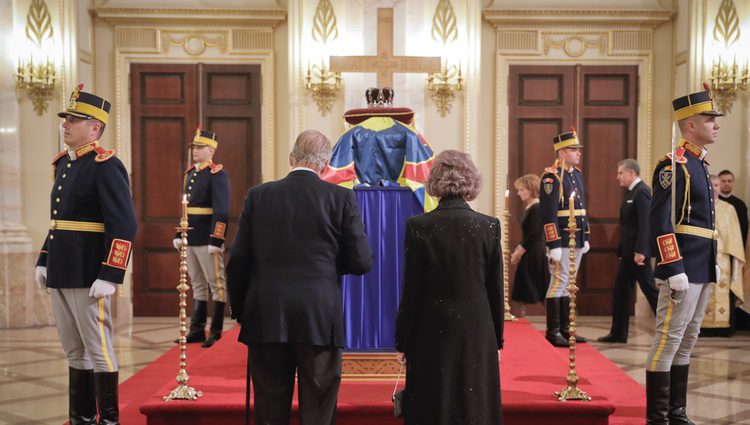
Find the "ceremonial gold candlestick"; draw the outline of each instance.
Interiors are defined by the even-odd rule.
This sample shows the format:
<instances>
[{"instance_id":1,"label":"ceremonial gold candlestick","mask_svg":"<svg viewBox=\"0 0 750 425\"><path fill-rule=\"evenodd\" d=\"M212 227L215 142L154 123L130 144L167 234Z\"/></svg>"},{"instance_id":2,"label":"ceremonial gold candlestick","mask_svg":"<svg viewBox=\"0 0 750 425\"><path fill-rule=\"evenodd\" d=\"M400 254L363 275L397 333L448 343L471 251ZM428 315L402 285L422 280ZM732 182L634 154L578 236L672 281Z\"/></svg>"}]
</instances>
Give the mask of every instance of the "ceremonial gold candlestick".
<instances>
[{"instance_id":1,"label":"ceremonial gold candlestick","mask_svg":"<svg viewBox=\"0 0 750 425\"><path fill-rule=\"evenodd\" d=\"M504 308L505 312L504 317L504 321L516 321L517 319L511 312L509 301L509 267L510 263L509 258L510 253L509 248L509 218L510 214L509 209L509 190L506 190L505 195L505 203L503 217L502 246L503 271L504 299Z\"/></svg>"},{"instance_id":2,"label":"ceremonial gold candlestick","mask_svg":"<svg viewBox=\"0 0 750 425\"><path fill-rule=\"evenodd\" d=\"M196 391L193 387L188 386L189 377L186 368L186 302L187 292L190 288L187 283L187 232L191 229L188 225L187 208L188 203L186 195L183 195L181 207L181 215L180 226L175 229L181 234L180 253L180 277L177 289L179 293L179 318L180 322L179 329L180 335L179 339L180 351L179 371L176 379L179 385L167 395L163 397L164 401L177 400L195 400L204 394L200 391Z\"/></svg>"},{"instance_id":3,"label":"ceremonial gold candlestick","mask_svg":"<svg viewBox=\"0 0 750 425\"><path fill-rule=\"evenodd\" d=\"M576 268L575 264L576 256L575 252L576 244L576 232L578 231L575 216L575 192L573 192L569 199L569 216L568 223L570 260L569 273L569 282L568 287L570 299L570 305L569 348L570 352L569 357L569 371L566 379L567 383L567 387L561 391L554 393L559 401L576 400L590 401L592 399L586 393L577 387L579 380L575 370L576 366L575 358L576 342L576 326L575 322L576 314L576 296L578 289L576 285Z\"/></svg>"}]
</instances>

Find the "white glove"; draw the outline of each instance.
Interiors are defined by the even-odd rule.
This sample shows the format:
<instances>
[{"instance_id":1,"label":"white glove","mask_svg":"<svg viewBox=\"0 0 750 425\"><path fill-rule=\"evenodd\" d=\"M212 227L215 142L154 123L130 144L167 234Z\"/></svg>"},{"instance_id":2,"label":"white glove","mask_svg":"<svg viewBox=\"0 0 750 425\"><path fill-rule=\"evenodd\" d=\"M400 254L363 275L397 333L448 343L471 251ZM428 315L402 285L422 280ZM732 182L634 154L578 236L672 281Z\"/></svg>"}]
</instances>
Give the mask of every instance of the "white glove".
<instances>
[{"instance_id":1,"label":"white glove","mask_svg":"<svg viewBox=\"0 0 750 425\"><path fill-rule=\"evenodd\" d=\"M223 252L223 246L221 247L217 247L212 245L208 245L208 251L210 255L217 254Z\"/></svg>"},{"instance_id":2,"label":"white glove","mask_svg":"<svg viewBox=\"0 0 750 425\"><path fill-rule=\"evenodd\" d=\"M180 251L181 249L181 240L180 238L177 238L173 239L173 245L176 250Z\"/></svg>"},{"instance_id":3,"label":"white glove","mask_svg":"<svg viewBox=\"0 0 750 425\"><path fill-rule=\"evenodd\" d=\"M685 273L681 273L667 278L670 288L675 291L686 291L689 287L689 283L687 275Z\"/></svg>"},{"instance_id":4,"label":"white glove","mask_svg":"<svg viewBox=\"0 0 750 425\"><path fill-rule=\"evenodd\" d=\"M719 283L721 280L721 270L718 264L715 267L716 276L715 278L716 282L714 283Z\"/></svg>"},{"instance_id":5,"label":"white glove","mask_svg":"<svg viewBox=\"0 0 750 425\"><path fill-rule=\"evenodd\" d=\"M588 241L585 241L584 245L582 249L582 254L586 254L590 249L590 245Z\"/></svg>"},{"instance_id":6,"label":"white glove","mask_svg":"<svg viewBox=\"0 0 750 425\"><path fill-rule=\"evenodd\" d=\"M43 266L36 266L35 271L35 280L38 288L42 290L46 289L47 273L47 268Z\"/></svg>"},{"instance_id":7,"label":"white glove","mask_svg":"<svg viewBox=\"0 0 750 425\"><path fill-rule=\"evenodd\" d=\"M554 248L548 251L548 258L552 261L558 264L561 260L562 252L561 248Z\"/></svg>"},{"instance_id":8,"label":"white glove","mask_svg":"<svg viewBox=\"0 0 750 425\"><path fill-rule=\"evenodd\" d=\"M114 294L116 287L114 283L105 280L97 279L92 285L89 292L89 296L97 298L102 298Z\"/></svg>"}]
</instances>

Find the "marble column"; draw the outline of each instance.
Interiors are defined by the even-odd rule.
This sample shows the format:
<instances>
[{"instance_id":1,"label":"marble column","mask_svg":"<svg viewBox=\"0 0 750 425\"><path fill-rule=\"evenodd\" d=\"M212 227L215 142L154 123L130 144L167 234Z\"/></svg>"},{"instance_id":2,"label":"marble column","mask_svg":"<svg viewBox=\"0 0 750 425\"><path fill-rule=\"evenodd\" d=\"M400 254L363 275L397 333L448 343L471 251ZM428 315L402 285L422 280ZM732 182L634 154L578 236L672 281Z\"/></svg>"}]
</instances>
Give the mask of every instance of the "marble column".
<instances>
[{"instance_id":1,"label":"marble column","mask_svg":"<svg viewBox=\"0 0 750 425\"><path fill-rule=\"evenodd\" d=\"M12 58L4 51L0 55L0 328L16 328L52 324L52 317L49 297L44 290L37 289L34 280L34 268L37 252L31 245L31 241L27 229L22 223L22 194L20 161L21 136L19 132L19 107L15 85L15 65ZM10 39L13 35L14 4L12 0L0 0L0 10L4 11L0 16L0 42L4 46L11 46Z\"/></svg>"}]
</instances>

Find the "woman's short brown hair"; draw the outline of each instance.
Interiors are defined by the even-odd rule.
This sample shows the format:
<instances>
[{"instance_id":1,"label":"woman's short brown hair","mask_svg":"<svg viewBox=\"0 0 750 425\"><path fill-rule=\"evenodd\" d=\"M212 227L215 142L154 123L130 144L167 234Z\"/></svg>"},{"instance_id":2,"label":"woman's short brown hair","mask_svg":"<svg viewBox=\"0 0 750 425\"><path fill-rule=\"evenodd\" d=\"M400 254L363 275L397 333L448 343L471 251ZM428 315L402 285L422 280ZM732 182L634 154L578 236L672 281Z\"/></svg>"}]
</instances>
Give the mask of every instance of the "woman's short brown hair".
<instances>
[{"instance_id":1,"label":"woman's short brown hair","mask_svg":"<svg viewBox=\"0 0 750 425\"><path fill-rule=\"evenodd\" d=\"M519 190L524 188L530 192L532 198L539 198L540 182L540 177L534 174L528 174L517 178L514 182L514 187Z\"/></svg>"},{"instance_id":2,"label":"woman's short brown hair","mask_svg":"<svg viewBox=\"0 0 750 425\"><path fill-rule=\"evenodd\" d=\"M446 150L438 154L431 169L426 186L427 193L435 197L458 196L468 201L475 200L481 190L482 180L480 173L468 154L453 150Z\"/></svg>"}]
</instances>

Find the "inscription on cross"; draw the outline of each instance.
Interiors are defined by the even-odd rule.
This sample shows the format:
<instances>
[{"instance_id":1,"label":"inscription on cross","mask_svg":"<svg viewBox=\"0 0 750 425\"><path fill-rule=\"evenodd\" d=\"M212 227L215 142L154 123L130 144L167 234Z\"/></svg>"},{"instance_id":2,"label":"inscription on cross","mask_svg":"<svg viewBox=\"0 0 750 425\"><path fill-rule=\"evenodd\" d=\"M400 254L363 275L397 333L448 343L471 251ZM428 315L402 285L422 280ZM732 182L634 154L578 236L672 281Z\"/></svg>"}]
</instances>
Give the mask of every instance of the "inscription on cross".
<instances>
[{"instance_id":1,"label":"inscription on cross","mask_svg":"<svg viewBox=\"0 0 750 425\"><path fill-rule=\"evenodd\" d=\"M392 87L393 73L436 73L441 71L441 57L397 56L393 56L393 8L379 8L377 12L377 56L330 56L330 70L334 72L377 72L377 86L382 87Z\"/></svg>"}]
</instances>

